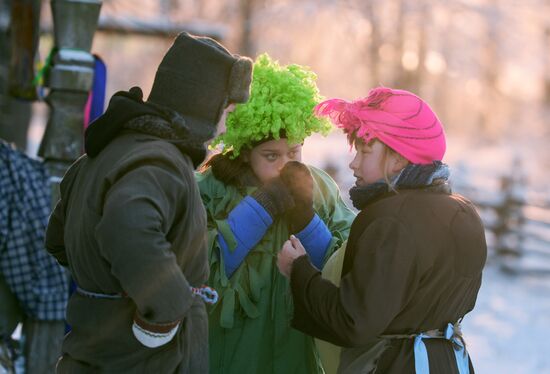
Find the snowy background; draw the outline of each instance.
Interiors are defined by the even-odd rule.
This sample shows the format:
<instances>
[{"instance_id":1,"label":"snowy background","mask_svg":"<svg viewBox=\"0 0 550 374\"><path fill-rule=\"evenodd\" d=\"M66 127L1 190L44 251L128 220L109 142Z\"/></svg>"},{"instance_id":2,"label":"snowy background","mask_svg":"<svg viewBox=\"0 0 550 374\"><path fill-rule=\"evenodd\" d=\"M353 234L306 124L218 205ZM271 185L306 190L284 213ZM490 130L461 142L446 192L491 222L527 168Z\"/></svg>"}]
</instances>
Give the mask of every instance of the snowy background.
<instances>
[{"instance_id":1,"label":"snowy background","mask_svg":"<svg viewBox=\"0 0 550 374\"><path fill-rule=\"evenodd\" d=\"M524 256L507 260L508 269L535 268L537 272L502 272L503 261L491 248L476 308L464 319L464 333L477 374L550 373L550 240L550 209L540 208L550 200L550 0L231 0L104 0L99 24L120 25L96 33L92 50L103 58L108 67L107 96L137 84L147 93L151 87L156 67L173 36L160 36L151 31L159 27L201 30L219 36L230 50L250 56L266 51L282 63L297 63L309 66L319 75L319 86L324 96L351 99L366 95L369 88L379 85L409 89L424 98L435 108L447 131L448 148L445 160L450 166L455 190L475 200L497 202L503 199L500 183L502 176L518 180L517 195L532 205L523 212L537 222L524 225L526 237L517 250L523 251ZM308 139L304 148L304 161L319 167L333 170L345 197L353 179L347 168L352 156L343 137L335 132L327 138L315 137ZM43 134L48 112L45 103L34 103L30 132L29 154L35 154ZM39 52L43 60L53 44L51 34L43 33ZM43 25L51 24L48 1L44 0ZM482 212L488 226L495 220L494 214ZM488 232L489 245L495 244L492 234Z\"/></svg>"},{"instance_id":2,"label":"snowy background","mask_svg":"<svg viewBox=\"0 0 550 374\"><path fill-rule=\"evenodd\" d=\"M537 374L550 373L550 344L548 337L550 330L550 286L549 277L532 276L527 275L513 276L503 273L493 264L489 264L484 271L484 278L475 309L463 321L463 331L476 372L480 374Z\"/></svg>"}]
</instances>

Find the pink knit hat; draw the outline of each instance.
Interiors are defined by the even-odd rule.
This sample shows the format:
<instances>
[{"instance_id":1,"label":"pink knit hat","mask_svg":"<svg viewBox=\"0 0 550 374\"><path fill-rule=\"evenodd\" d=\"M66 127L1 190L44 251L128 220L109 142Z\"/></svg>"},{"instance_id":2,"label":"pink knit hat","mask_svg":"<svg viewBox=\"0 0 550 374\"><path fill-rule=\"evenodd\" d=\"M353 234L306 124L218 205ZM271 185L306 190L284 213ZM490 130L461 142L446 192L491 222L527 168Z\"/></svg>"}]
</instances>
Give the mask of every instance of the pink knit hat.
<instances>
[{"instance_id":1,"label":"pink knit hat","mask_svg":"<svg viewBox=\"0 0 550 374\"><path fill-rule=\"evenodd\" d=\"M435 161L441 161L445 153L446 147L445 135L442 125L436 115L426 102L408 91L379 87L370 91L368 97L351 102L340 99L331 99L322 102L315 107L315 113L319 116L328 116L336 126L344 130L348 136L359 137L367 143L375 137L414 164L429 164Z\"/></svg>"}]
</instances>

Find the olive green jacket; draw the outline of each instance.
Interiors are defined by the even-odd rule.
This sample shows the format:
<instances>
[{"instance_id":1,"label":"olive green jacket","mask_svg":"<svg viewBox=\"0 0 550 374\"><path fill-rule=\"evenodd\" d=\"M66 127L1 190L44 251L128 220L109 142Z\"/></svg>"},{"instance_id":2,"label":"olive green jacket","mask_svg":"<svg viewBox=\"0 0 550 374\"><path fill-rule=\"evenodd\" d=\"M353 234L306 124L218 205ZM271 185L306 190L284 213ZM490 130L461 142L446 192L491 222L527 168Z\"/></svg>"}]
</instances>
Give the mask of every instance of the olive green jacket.
<instances>
[{"instance_id":1,"label":"olive green jacket","mask_svg":"<svg viewBox=\"0 0 550 374\"><path fill-rule=\"evenodd\" d=\"M210 373L289 373L321 373L320 364L313 339L290 327L293 309L288 280L278 272L276 264L278 252L290 234L284 219L275 219L263 238L250 252L229 280L226 276L217 237L221 232L231 248L234 238L226 219L233 208L245 197L254 191L255 187L239 188L225 185L213 176L210 169L197 177L202 199L206 208L208 220L210 275L209 285L217 289L221 299L209 312ZM314 167L310 167L314 180L314 210L325 223L331 232L333 237L325 256L325 262L347 237L355 215L342 200L337 185L326 173Z\"/></svg>"}]
</instances>

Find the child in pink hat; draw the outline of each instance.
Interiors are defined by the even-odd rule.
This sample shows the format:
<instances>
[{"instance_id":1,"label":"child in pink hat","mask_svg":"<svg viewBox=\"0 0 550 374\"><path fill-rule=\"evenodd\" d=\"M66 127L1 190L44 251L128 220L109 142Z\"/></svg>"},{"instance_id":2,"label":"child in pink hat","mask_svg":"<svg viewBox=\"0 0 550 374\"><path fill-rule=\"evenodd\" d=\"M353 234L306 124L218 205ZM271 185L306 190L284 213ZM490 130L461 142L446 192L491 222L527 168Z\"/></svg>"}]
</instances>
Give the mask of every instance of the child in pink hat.
<instances>
[{"instance_id":1,"label":"child in pink hat","mask_svg":"<svg viewBox=\"0 0 550 374\"><path fill-rule=\"evenodd\" d=\"M413 164L429 164L435 161L441 161L445 153L446 145L444 130L439 120L428 104L414 94L406 91L382 87L371 90L368 97L350 103L340 99L325 100L316 107L316 113L321 116L328 116L332 119L336 126L343 129L350 139L358 138L368 143L373 139L378 139Z\"/></svg>"},{"instance_id":2,"label":"child in pink hat","mask_svg":"<svg viewBox=\"0 0 550 374\"><path fill-rule=\"evenodd\" d=\"M463 197L452 193L448 183L449 169L442 161L446 147L445 135L441 123L428 104L417 96L407 91L381 87L371 90L366 98L349 102L339 99L323 101L315 108L318 116L327 116L347 134L350 144L356 148L356 154L349 166L357 180L350 193L354 205L360 211L352 226L344 257L339 287L324 279L311 262L298 239L293 237L285 243L278 257L279 270L290 279L294 308L293 328L342 347L338 373L474 373L460 329L461 319L474 307L481 281L481 274L486 258L486 244L483 225L472 203Z\"/></svg>"}]
</instances>

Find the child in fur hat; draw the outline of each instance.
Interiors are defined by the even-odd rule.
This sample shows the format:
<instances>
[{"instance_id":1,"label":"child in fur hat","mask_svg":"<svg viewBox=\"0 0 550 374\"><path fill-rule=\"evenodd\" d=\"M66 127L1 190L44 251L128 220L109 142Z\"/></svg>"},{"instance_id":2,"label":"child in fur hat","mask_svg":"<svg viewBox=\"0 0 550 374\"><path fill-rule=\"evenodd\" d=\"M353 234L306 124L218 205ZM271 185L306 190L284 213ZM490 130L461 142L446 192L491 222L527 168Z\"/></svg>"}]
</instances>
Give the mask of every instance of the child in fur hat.
<instances>
[{"instance_id":1,"label":"child in fur hat","mask_svg":"<svg viewBox=\"0 0 550 374\"><path fill-rule=\"evenodd\" d=\"M67 320L73 329L65 336L57 373L208 373L207 318L203 299L197 296L208 277L206 238L206 216L194 177L194 170L206 157L206 142L212 139L233 105L248 100L252 68L252 60L231 53L213 39L183 33L177 36L158 67L149 99L143 100L143 92L138 87L116 93L111 99L107 110L86 129L85 154L70 167L60 184L60 199L49 221L46 236L46 247L60 264L69 268L78 288L67 305Z\"/></svg>"},{"instance_id":2,"label":"child in fur hat","mask_svg":"<svg viewBox=\"0 0 550 374\"><path fill-rule=\"evenodd\" d=\"M320 100L314 73L304 67L296 65L281 66L266 55L260 55L254 64L251 94L248 104L239 104L227 118L227 132L214 142L222 146L223 152L210 159L204 171L198 177L198 183L208 216L209 235L210 283L220 293L220 300L210 311L210 373L322 373L313 338L289 327L293 311L291 300L288 296L288 282L276 269L276 254L291 233L300 238L315 267L321 270L326 260L347 237L354 214L341 199L335 182L323 171L301 163L301 151L305 139L313 133L326 133L330 128L328 121L314 117L313 108Z\"/></svg>"}]
</instances>

